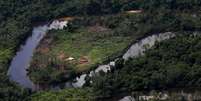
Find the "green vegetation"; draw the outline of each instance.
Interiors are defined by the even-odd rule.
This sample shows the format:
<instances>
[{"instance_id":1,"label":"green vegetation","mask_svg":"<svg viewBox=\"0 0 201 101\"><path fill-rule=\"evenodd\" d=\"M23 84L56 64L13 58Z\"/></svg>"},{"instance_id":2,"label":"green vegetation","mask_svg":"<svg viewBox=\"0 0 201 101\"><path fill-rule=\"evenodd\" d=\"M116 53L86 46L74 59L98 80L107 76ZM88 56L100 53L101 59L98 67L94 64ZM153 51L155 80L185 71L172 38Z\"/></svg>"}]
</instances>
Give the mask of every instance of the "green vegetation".
<instances>
[{"instance_id":1,"label":"green vegetation","mask_svg":"<svg viewBox=\"0 0 201 101\"><path fill-rule=\"evenodd\" d=\"M17 86L8 80L7 73L8 68L11 60L14 55L19 47L31 33L32 27L40 21L44 22L53 19L66 16L85 16L84 20L76 22L75 26L72 26L72 32L66 32L71 34L74 33L80 33L80 32L73 32L74 30L87 25L93 26L98 21L100 25L112 30L115 34L126 37L131 38L134 40L141 37L154 33L170 31L196 31L201 29L201 24L200 20L201 16L201 1L199 0L133 0L1 0L0 3L0 82L0 100L5 101L22 101L30 94L25 90ZM61 77L67 74L68 77L72 70L70 64L64 64L70 67L63 71L65 72L60 73L61 70L56 68L51 68L53 66L49 63L47 71L46 69L46 65L40 74L33 74L40 76L43 74L45 76L49 73L53 74L53 76L47 77L45 79L53 78L53 81L59 82ZM119 14L115 14L121 12L134 9L140 9L144 12L138 15L132 14L125 15ZM97 51L103 51L98 49L92 50L90 56L94 59L93 63L101 62L103 58L99 59L97 58L100 54L93 54ZM81 54L86 54L83 50L79 50L80 54L74 52L75 56L73 57L77 57ZM61 34L66 31L57 32ZM112 50L106 54L113 53ZM103 57L107 54L102 55L99 57ZM104 40L104 42L108 42L108 40ZM122 46L126 47L124 43ZM61 66L54 66L57 67L63 67ZM95 15L95 18L91 17ZM84 31L81 33L85 33L85 29ZM178 65L182 65L180 62ZM63 47L64 49L68 47ZM55 60L61 62L63 61ZM189 75L193 77L194 75ZM57 50L59 50L60 46ZM173 85L176 86L177 84Z\"/></svg>"},{"instance_id":2,"label":"green vegetation","mask_svg":"<svg viewBox=\"0 0 201 101\"><path fill-rule=\"evenodd\" d=\"M76 74L90 69L98 64L115 57L122 53L123 49L125 49L132 41L136 41L136 39L155 33L171 31L190 31L199 30L201 25L199 21L200 15L195 12L198 15L195 15L191 12L183 12L186 11L191 11L191 9L187 9L163 8L163 7L169 6L168 2L163 1L158 4L154 4L157 2L153 2L153 5L164 5L151 8L150 7L152 3L149 5L141 5L142 1L134 1L143 7L139 9L144 9L141 13L135 14L131 13L123 12L116 14L111 13L106 15L86 16L82 16L77 18L70 24L71 26L65 30L61 31L52 31L48 34L50 34L45 41L49 40L51 41L48 46L42 46L42 52L36 52L30 70L30 76L33 81L40 84L51 84L56 82L60 82L72 79ZM68 61L68 58L74 58L74 61ZM48 43L42 42L43 45ZM43 74L51 74L49 76ZM49 52L44 52L46 50ZM165 5L162 3L166 3ZM156 8L159 7L160 9Z\"/></svg>"},{"instance_id":3,"label":"green vegetation","mask_svg":"<svg viewBox=\"0 0 201 101\"><path fill-rule=\"evenodd\" d=\"M60 78L60 79L65 78L61 75L59 74L66 74L66 75L62 75L64 76L68 75L70 73L66 73L70 69L72 69L72 73L74 70L77 74L78 73L89 70L89 69L97 64L101 63L114 54L119 53L129 45L129 44L132 40L132 36L124 36L116 34L113 33L111 29L106 28L102 26L91 26L87 27L81 28L73 32L69 32L69 30L68 29L59 31L51 31L47 36L41 43L42 43L38 48L33 58L32 64L29 70L30 72L30 76L34 82L39 83L53 83L58 80L59 80L59 78L55 79L56 78L52 76L56 76L60 75ZM47 44L47 40L52 41L48 43ZM70 61L69 58L74 58ZM54 59L50 58L54 57ZM48 80L47 82L44 80ZM57 68L58 70L54 69ZM49 75L46 74L51 74Z\"/></svg>"},{"instance_id":4,"label":"green vegetation","mask_svg":"<svg viewBox=\"0 0 201 101\"><path fill-rule=\"evenodd\" d=\"M9 66L9 64L12 58L19 47L31 33L32 27L34 25L41 21L48 21L55 18L59 17L76 15L77 16L82 15L95 14L95 12L102 14L108 12L108 13L113 12L118 12L120 7L122 6L117 6L127 2L122 1L120 2L115 2L115 0L109 1L110 2L105 2L105 4L102 4L102 2L96 2L96 0L81 0L83 1L77 0L22 0L18 1L14 0L1 0L0 3L0 73L1 77L0 80L2 81L0 84L0 93L1 97L0 99L4 101L8 100L12 100L13 101L18 100L22 101L19 96L23 96L26 97L26 94L22 93L22 95L20 89L18 92L18 87L17 87L10 83L6 74ZM98 7L95 11L91 11L91 8L96 8L94 7ZM112 11L110 7L114 4L117 5L113 7ZM7 90L11 88L14 90ZM98 9L101 12L97 12ZM108 7L103 7L106 6L106 3ZM99 13L102 12L104 13Z\"/></svg>"},{"instance_id":5,"label":"green vegetation","mask_svg":"<svg viewBox=\"0 0 201 101\"><path fill-rule=\"evenodd\" d=\"M32 95L30 99L30 101L92 101L96 100L94 99L92 91L88 88L84 88L80 89L71 88L69 89L58 91L53 91L39 92L35 94Z\"/></svg>"},{"instance_id":6,"label":"green vegetation","mask_svg":"<svg viewBox=\"0 0 201 101\"><path fill-rule=\"evenodd\" d=\"M92 86L96 92L97 90L98 95L108 96L108 95L112 96L127 92L132 93L130 92L137 91L142 91L146 90L147 91L151 90L164 89L176 88L195 87L201 87L200 79L201 60L200 62L201 54L201 35L194 36L190 35L182 35L169 40L156 44L153 48L146 51L144 56L137 58L131 59L125 62L121 68L115 71L105 75L98 76L92 79L94 83L93 82Z\"/></svg>"}]
</instances>

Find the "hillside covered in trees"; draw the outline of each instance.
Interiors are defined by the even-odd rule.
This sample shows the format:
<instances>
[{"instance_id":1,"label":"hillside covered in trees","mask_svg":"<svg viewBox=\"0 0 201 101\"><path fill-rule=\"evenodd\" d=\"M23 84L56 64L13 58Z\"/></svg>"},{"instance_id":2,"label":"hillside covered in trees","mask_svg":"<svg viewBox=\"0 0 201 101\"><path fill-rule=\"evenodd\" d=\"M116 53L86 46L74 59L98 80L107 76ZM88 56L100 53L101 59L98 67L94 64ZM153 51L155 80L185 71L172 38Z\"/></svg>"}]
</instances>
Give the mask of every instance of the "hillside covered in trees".
<instances>
[{"instance_id":1,"label":"hillside covered in trees","mask_svg":"<svg viewBox=\"0 0 201 101\"><path fill-rule=\"evenodd\" d=\"M158 43L153 47L145 52L145 55L125 61L123 64L123 61L119 61L119 66L118 64L115 71L107 74L103 74L92 79L94 83L92 83L92 87L98 92L98 95L108 96L108 95L112 96L118 94L116 95L126 92L130 92L130 95L134 91L145 91L166 89L177 88L183 88L200 87L200 69L201 63L200 59L201 53L201 38L200 33L196 33L199 35L195 35L190 34L178 36L175 38L167 40L163 42Z\"/></svg>"},{"instance_id":2,"label":"hillside covered in trees","mask_svg":"<svg viewBox=\"0 0 201 101\"><path fill-rule=\"evenodd\" d=\"M109 36L119 36L118 40L124 44L119 45L122 49L128 46L131 42L143 37L161 32L167 32L169 31L183 34L187 32L191 34L195 31L200 31L201 27L201 0L121 0L1 0L0 3L0 81L0 101L29 101L33 96L33 101L37 101L37 99L46 99L46 95L55 96L60 95L59 97L67 96L67 99L58 98L58 101L64 100L68 101L68 97L75 96L86 96L90 98L96 94L103 96L112 96L119 92L122 93L129 93L135 90L167 89L174 87L189 87L191 86L200 87L200 80L199 76L200 62L200 37L196 37L185 35L159 43L151 49L146 52L146 55L138 58L125 61L125 65L120 65L120 69L115 70L115 71L101 77L94 77L94 83L88 86L87 90L79 89L67 89L63 92L74 92L75 95L71 95L68 93L62 93L62 91L55 94L51 92L43 92L35 95L29 90L19 86L15 83L9 80L7 73L10 63L17 51L20 50L20 45L24 44L26 40L31 34L33 27L39 24L48 22L54 19L69 16L78 18L75 21L71 23L70 30L66 29L61 31L51 31L49 32L59 43L60 38L73 37L63 34L66 33L88 33L85 29L91 26L93 27L97 25L110 30L102 35L98 35L91 38L104 39L104 34L109 34ZM51 71L41 70L36 70L36 74L51 73L49 82L53 82L58 81L58 78L50 78L58 73L60 77L60 72L55 73L50 66ZM126 12L132 10L141 10L139 14L128 13ZM113 58L122 52L113 52L116 54L109 54L109 58ZM43 75L37 75L38 78L33 78L36 80L40 79L43 83ZM96 64L105 60L101 58L94 62ZM57 37L54 33L62 35L66 37ZM108 39L104 42L112 43L113 40ZM125 43L119 39L125 38ZM74 49L68 52L76 52ZM98 44L101 46L101 40ZM90 90L94 91L92 95ZM103 57L108 56L106 53ZM59 50L61 47L57 46ZM112 53L109 50L108 53ZM75 55L80 54L74 53Z\"/></svg>"}]
</instances>

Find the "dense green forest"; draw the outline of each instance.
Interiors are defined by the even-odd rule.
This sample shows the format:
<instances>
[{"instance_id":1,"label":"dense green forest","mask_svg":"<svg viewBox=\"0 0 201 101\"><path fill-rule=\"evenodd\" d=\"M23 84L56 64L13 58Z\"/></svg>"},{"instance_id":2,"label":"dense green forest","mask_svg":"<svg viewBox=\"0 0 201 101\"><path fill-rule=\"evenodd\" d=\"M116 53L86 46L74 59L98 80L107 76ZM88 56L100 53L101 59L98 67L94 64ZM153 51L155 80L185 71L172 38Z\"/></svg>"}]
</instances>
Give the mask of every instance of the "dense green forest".
<instances>
[{"instance_id":1,"label":"dense green forest","mask_svg":"<svg viewBox=\"0 0 201 101\"><path fill-rule=\"evenodd\" d=\"M70 88L71 89L67 89L59 91L52 91L40 92L36 94L34 94L29 98L27 98L31 101L94 101L95 99L94 95L91 89L89 88L76 89Z\"/></svg>"},{"instance_id":2,"label":"dense green forest","mask_svg":"<svg viewBox=\"0 0 201 101\"><path fill-rule=\"evenodd\" d=\"M201 11L201 0L134 0L1 0L0 3L0 81L0 101L21 101L26 100L26 97L30 95L29 91L17 86L17 85L12 82L10 82L7 76L7 72L10 62L12 58L20 47L20 45L24 43L27 37L31 35L32 28L40 22L50 21L53 19L62 17L67 16L84 17L84 21L79 21L72 25L73 30L72 31L86 25L94 25L94 22L103 22L102 24L108 28L112 29L116 34L124 35L135 36L136 38L145 36L154 33L170 31L178 31L182 33L185 31L199 31L201 28ZM164 88L161 83L153 82L151 81L146 84L142 83L136 83L140 85L133 90L135 90L160 88ZM169 57L176 54L170 54L168 58L178 59L178 64L171 64L179 67L188 64L187 60L179 60L181 58L177 58ZM134 15L130 14L122 15L125 11L131 10L135 10L139 9L143 11L143 13L138 15ZM165 82L166 86L164 87L168 87L187 86L185 85L180 85L181 81L172 86L172 80L178 78L170 77L169 83ZM135 65L135 62L139 62L147 59L131 60L125 63ZM199 54L191 50L192 58L198 58ZM190 68L186 66L187 70L186 70L180 68L176 71L183 73ZM195 70L192 74L188 73L190 77L198 77ZM199 82L192 81L193 86L199 86ZM179 50L180 49L186 48L184 47L175 46L174 48ZM182 82L186 83L189 78L183 78ZM111 77L115 75L115 73L108 76L103 77ZM198 68L200 66L189 66L194 68ZM113 92L108 91L107 95L108 94L113 94ZM184 55L190 55L187 53L180 53ZM140 64L143 68L147 67L142 64ZM141 69L134 72L140 73ZM141 82L140 78L134 78L135 79L139 79L139 82ZM95 82L94 86L98 88ZM125 66L125 72L127 67L129 66ZM164 71L169 67L165 67ZM196 37L194 40L199 40ZM200 78L195 78L196 81ZM99 18L102 16L103 20ZM196 46L191 46L194 47L200 47ZM200 63L197 59L196 61Z\"/></svg>"},{"instance_id":3,"label":"dense green forest","mask_svg":"<svg viewBox=\"0 0 201 101\"><path fill-rule=\"evenodd\" d=\"M134 91L141 91L145 90L146 91L164 89L177 88L200 87L200 74L201 60L200 62L201 54L201 36L199 35L194 36L192 35L180 35L175 38L167 40L163 42L158 43L153 47L145 52L145 55L137 58L130 59L123 64L123 61L119 61L115 71L108 74L103 74L99 76L92 78L93 81L92 86L99 95L108 96L112 96L127 92L131 93Z\"/></svg>"}]
</instances>

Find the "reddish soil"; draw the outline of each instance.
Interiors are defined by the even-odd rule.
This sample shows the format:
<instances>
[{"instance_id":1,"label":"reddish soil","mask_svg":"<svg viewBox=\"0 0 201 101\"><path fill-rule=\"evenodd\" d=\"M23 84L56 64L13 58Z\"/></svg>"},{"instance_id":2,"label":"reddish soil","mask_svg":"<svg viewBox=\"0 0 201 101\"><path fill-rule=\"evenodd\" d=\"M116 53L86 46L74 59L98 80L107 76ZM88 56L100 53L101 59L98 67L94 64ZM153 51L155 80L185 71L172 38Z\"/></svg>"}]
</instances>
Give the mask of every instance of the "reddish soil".
<instances>
[{"instance_id":1,"label":"reddish soil","mask_svg":"<svg viewBox=\"0 0 201 101\"><path fill-rule=\"evenodd\" d=\"M89 59L85 56L84 56L80 58L79 59L79 64L84 64L89 63Z\"/></svg>"},{"instance_id":2,"label":"reddish soil","mask_svg":"<svg viewBox=\"0 0 201 101\"><path fill-rule=\"evenodd\" d=\"M51 44L53 39L51 38L44 38L41 42L41 43L36 50L38 52L44 54L49 52L49 48Z\"/></svg>"},{"instance_id":3,"label":"reddish soil","mask_svg":"<svg viewBox=\"0 0 201 101\"><path fill-rule=\"evenodd\" d=\"M63 17L58 19L60 21L71 21L75 19L74 17Z\"/></svg>"}]
</instances>

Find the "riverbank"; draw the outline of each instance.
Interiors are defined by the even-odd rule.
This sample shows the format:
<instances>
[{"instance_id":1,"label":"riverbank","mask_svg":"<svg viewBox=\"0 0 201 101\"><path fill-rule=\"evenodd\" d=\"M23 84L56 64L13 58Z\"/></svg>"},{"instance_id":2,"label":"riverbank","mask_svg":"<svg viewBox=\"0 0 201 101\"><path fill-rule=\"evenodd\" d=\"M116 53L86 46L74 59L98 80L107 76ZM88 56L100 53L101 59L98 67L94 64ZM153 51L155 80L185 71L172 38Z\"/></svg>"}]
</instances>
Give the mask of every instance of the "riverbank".
<instances>
[{"instance_id":1,"label":"riverbank","mask_svg":"<svg viewBox=\"0 0 201 101\"><path fill-rule=\"evenodd\" d=\"M41 43L36 50L35 54L33 58L32 64L30 65L29 74L33 81L41 84L48 83L62 82L65 79L70 79L74 74L78 74L87 71L89 71L92 67L102 63L104 61L108 59L111 55L116 54L120 52L127 47L129 43L133 40L131 36L126 36L114 34L113 30L104 26L98 25L92 25L94 26L90 26L82 27L77 29L70 33L68 28L58 31L59 30L54 30L50 31L47 35L41 42ZM43 80L47 78L49 78L47 82ZM47 74L51 74L52 75L47 75Z\"/></svg>"},{"instance_id":2,"label":"riverbank","mask_svg":"<svg viewBox=\"0 0 201 101\"><path fill-rule=\"evenodd\" d=\"M41 43L36 52L32 62L29 74L32 78L33 81L38 83L47 85L50 84L56 84L60 82L70 81L78 75L87 73L91 70L93 70L101 64L106 63L109 61L121 56L123 52L127 51L128 47L133 43L140 41L144 37L150 35L155 32L157 33L162 31L165 27L169 27L170 26L160 27L156 30L155 28L149 28L145 30L142 28L147 24L143 22L138 23L144 15L142 14L133 15L129 14L116 14L118 15L95 16L84 18L86 17L76 19L69 27L63 30L59 31L54 30L49 32L49 36L46 37ZM174 31L178 29L164 29ZM113 47L113 41L115 47ZM46 75L50 73L52 75Z\"/></svg>"},{"instance_id":3,"label":"riverbank","mask_svg":"<svg viewBox=\"0 0 201 101\"><path fill-rule=\"evenodd\" d=\"M159 99L157 98L164 100L164 99L168 101L170 99L176 99L181 100L181 98L185 98L185 99L189 98L198 99L200 94L195 91L196 92L191 92L193 89L187 91L184 89L185 90L179 89L175 89L171 90L170 88L172 87L169 87L167 91L162 89L155 92L154 90L151 94L147 93L149 92L148 88L141 88L143 89L147 89L147 91L141 93L142 90L140 90L137 88L135 88L139 90L135 90L129 91L131 90L126 91L126 93L120 92L118 92L119 89L115 89L113 90L117 90L117 92L115 91L113 95L115 101L121 98L116 97L119 93L123 93L122 97L130 93L131 91L132 96L135 96L135 100L136 98L136 97L142 100L144 100L149 99L147 100ZM111 96L107 97L107 95L103 96L101 94L99 95L99 90L107 90L103 92L105 93L103 94L110 94L106 91L108 90L111 90L113 88L103 89L102 89L98 87L94 87L94 85L99 85L103 84L98 81L100 77L100 80L106 80L103 85L106 84L108 84L107 81L110 81L112 83L114 81L111 81L110 80L117 79L117 81L115 84L122 83L121 81L124 80L122 81L126 80L126 78L122 79L118 79L120 75L121 78L121 73L126 69L126 67L119 70L121 70L122 71L117 70L113 72L109 72L109 73L105 75L103 74L99 77L95 76L97 77L93 78L92 88L94 89L94 94L97 94L98 92L98 95L95 95L91 98L95 98L93 97L103 100L103 99L107 101L109 98L110 100L108 101L111 101ZM194 39L193 43L195 43L197 42L195 41L200 39L196 36L197 32L196 33L190 34L185 37L181 34L176 38L171 39L164 42L158 43L151 49L148 49L154 51L153 49L158 47L158 45L162 45L162 46L162 49L166 47L167 46L163 46L168 44L163 44L169 42L171 43L175 41L176 40L183 41L178 43L179 44L184 44L185 40L184 41L183 38L187 38L188 42L192 42L189 40ZM108 75L115 74L115 72L119 72L120 73L119 75L114 75L116 76L109 79L105 79L101 78L104 77ZM168 38L167 35L161 34L167 37L161 37L160 33L159 35L154 35L159 37L162 38L157 40L160 40L166 38ZM149 56L151 54L146 54L150 51L147 51L145 55L146 57L147 55ZM138 45L143 43L142 39L138 44ZM124 82L129 84L131 82L133 82L133 80L130 80L130 82ZM129 71L133 71L133 68L129 68ZM134 75L138 76L139 75L143 73L138 74L134 73ZM134 86L130 86L133 87L141 87L136 85ZM137 56L134 60L138 61L138 60ZM130 60L124 65L128 65L128 64ZM150 36L149 37L153 39L155 38L151 36ZM142 63L140 62L134 62L134 64L137 63ZM191 43L188 43L187 45L191 45ZM143 56L138 57L140 58L145 57ZM154 58L149 60L153 60L154 62ZM124 88L127 87L122 85ZM107 86L102 86L105 87L109 87ZM132 89L136 89L134 88L129 88ZM133 46L137 45L137 42L136 44ZM171 72L171 68L169 68L170 70ZM144 75L148 75L146 74L148 73L144 74ZM181 45L177 45L180 46L181 48ZM144 41L146 39L145 37ZM179 39L181 39L183 40L179 40ZM148 43L151 44L151 43L153 42ZM197 43L198 45L200 44L198 43ZM193 48L192 48L193 50L195 49ZM152 56L157 56L155 55L154 55ZM152 66L150 65L149 65L147 66ZM97 82L99 84L96 84ZM128 75L132 75L130 74L129 74ZM133 85L132 83L130 84ZM147 39L149 39L148 37ZM189 46L185 46L187 47ZM160 51L159 53L161 53ZM156 57L155 59L157 59ZM141 66L140 64L139 66ZM146 70L145 68L144 70ZM129 76L125 76L127 77ZM158 82L160 82L159 80ZM93 84L94 82L95 84ZM137 82L136 84L138 84ZM89 87L91 87L90 85ZM53 92L52 94L54 94ZM195 38L196 37L198 38ZM174 48L173 49L174 51ZM159 95L156 95L157 94Z\"/></svg>"},{"instance_id":4,"label":"riverbank","mask_svg":"<svg viewBox=\"0 0 201 101\"><path fill-rule=\"evenodd\" d=\"M54 20L56 21L52 21L50 24L46 24L39 26L33 28L32 34L26 41L25 45L21 47L20 51L19 51L13 59L11 63L10 67L8 71L8 73L10 80L14 81L25 88L29 88L33 90L35 89L34 85L27 75L27 69L29 65L34 51L40 41L45 35L48 30L55 29L62 29L67 25L68 21L60 21Z\"/></svg>"}]
</instances>

